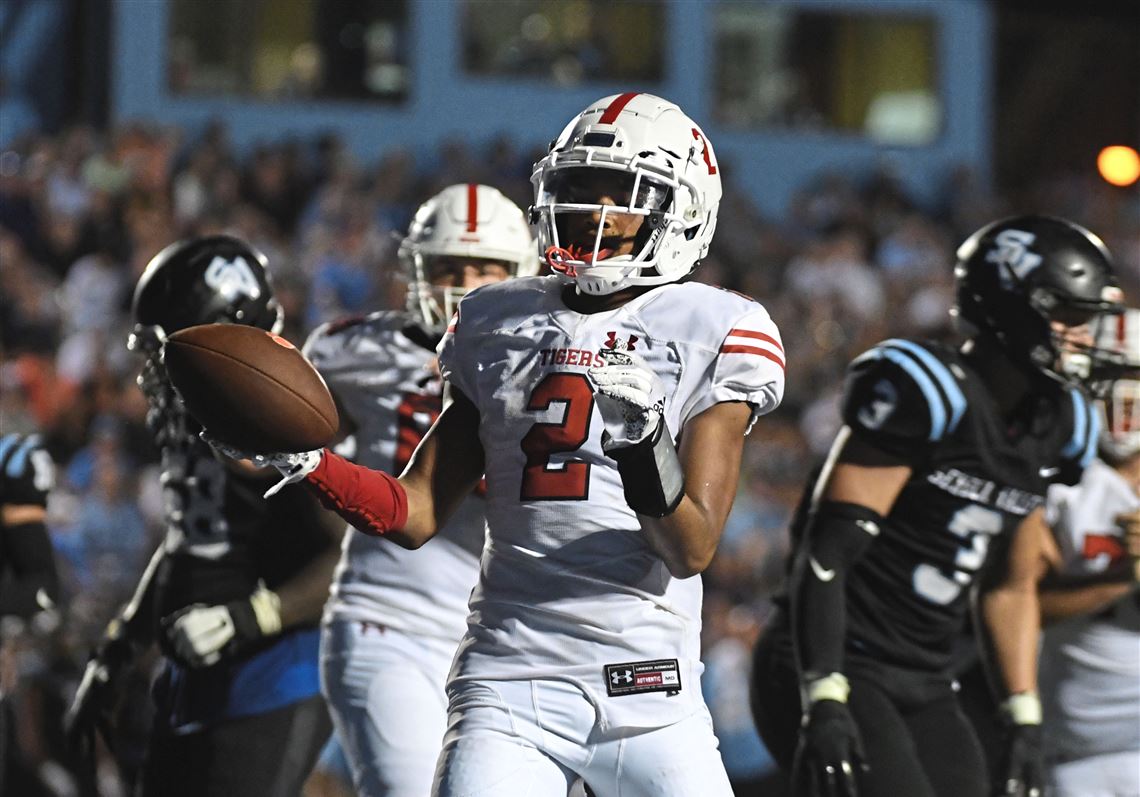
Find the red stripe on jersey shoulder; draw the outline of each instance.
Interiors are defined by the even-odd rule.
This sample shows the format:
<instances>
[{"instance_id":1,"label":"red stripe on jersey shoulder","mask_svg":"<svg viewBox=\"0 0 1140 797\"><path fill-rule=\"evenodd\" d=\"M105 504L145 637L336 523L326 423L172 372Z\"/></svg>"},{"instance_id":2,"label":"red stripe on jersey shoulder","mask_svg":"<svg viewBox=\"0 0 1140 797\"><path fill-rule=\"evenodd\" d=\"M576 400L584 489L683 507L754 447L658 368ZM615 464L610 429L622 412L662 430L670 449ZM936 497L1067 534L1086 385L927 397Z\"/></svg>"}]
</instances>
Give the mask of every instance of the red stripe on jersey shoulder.
<instances>
[{"instance_id":1,"label":"red stripe on jersey shoulder","mask_svg":"<svg viewBox=\"0 0 1140 797\"><path fill-rule=\"evenodd\" d=\"M620 113L630 101L641 92L624 93L615 98L605 110L599 120L598 124L612 124L617 118Z\"/></svg>"},{"instance_id":2,"label":"red stripe on jersey shoulder","mask_svg":"<svg viewBox=\"0 0 1140 797\"><path fill-rule=\"evenodd\" d=\"M477 230L478 218L478 211L477 184L473 183L469 183L467 187L467 232L474 232Z\"/></svg>"},{"instance_id":3,"label":"red stripe on jersey shoulder","mask_svg":"<svg viewBox=\"0 0 1140 797\"><path fill-rule=\"evenodd\" d=\"M721 353L728 353L751 354L758 355L774 362L782 369L785 369L785 364L781 358L775 353L758 347L742 345L723 345L720 350Z\"/></svg>"},{"instance_id":4,"label":"red stripe on jersey shoulder","mask_svg":"<svg viewBox=\"0 0 1140 797\"><path fill-rule=\"evenodd\" d=\"M760 332L746 329L736 328L729 331L728 336L743 337L761 340L771 344L776 347L779 351L783 352L783 348L780 342L771 336Z\"/></svg>"}]
</instances>

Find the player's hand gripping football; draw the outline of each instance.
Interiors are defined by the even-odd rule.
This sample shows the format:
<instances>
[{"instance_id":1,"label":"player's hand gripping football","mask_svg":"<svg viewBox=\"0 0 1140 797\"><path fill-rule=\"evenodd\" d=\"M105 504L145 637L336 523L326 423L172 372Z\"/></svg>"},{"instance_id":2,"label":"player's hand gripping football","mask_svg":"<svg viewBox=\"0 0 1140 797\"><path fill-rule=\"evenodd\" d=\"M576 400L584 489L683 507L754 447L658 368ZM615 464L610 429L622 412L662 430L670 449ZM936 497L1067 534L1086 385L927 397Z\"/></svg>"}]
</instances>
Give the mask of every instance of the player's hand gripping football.
<instances>
[{"instance_id":1,"label":"player's hand gripping football","mask_svg":"<svg viewBox=\"0 0 1140 797\"><path fill-rule=\"evenodd\" d=\"M806 717L801 733L793 767L793 793L807 797L858 797L858 776L867 770L863 748L858 729L846 703L838 700L822 699L813 703Z\"/></svg>"},{"instance_id":2,"label":"player's hand gripping football","mask_svg":"<svg viewBox=\"0 0 1140 797\"><path fill-rule=\"evenodd\" d=\"M163 621L166 635L179 660L192 667L204 667L213 665L230 653L236 652L265 637L279 633L282 627L279 596L261 584L249 598L220 605L195 604L177 612Z\"/></svg>"},{"instance_id":3,"label":"player's hand gripping football","mask_svg":"<svg viewBox=\"0 0 1140 797\"><path fill-rule=\"evenodd\" d=\"M258 468L275 467L283 478L264 493L263 497L268 498L280 491L286 485L300 481L318 467L323 453L323 449L296 453L254 454L242 451L227 444L204 431L199 434L201 438L220 454L235 461L247 460Z\"/></svg>"},{"instance_id":4,"label":"player's hand gripping football","mask_svg":"<svg viewBox=\"0 0 1140 797\"><path fill-rule=\"evenodd\" d=\"M638 357L628 351L601 349L598 354L607 364L602 367L594 367L588 370L588 376L595 386L595 399L604 423L602 446L605 452L636 445L652 435L660 424L664 406L664 387L658 376Z\"/></svg>"}]
</instances>

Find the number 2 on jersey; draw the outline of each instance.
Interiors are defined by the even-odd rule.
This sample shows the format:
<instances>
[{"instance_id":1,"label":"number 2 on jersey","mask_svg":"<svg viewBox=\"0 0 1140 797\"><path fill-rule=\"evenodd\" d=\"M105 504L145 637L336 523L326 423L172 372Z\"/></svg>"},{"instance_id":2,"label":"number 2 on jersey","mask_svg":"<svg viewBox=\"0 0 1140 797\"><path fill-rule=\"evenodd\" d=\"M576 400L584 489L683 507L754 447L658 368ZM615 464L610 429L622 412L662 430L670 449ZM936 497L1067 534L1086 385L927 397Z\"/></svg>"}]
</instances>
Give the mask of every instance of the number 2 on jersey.
<instances>
[{"instance_id":1,"label":"number 2 on jersey","mask_svg":"<svg viewBox=\"0 0 1140 797\"><path fill-rule=\"evenodd\" d=\"M590 463L578 461L566 461L557 470L550 467L551 454L574 452L587 441L594 402L593 392L584 374L558 372L547 375L534 389L526 407L527 411L542 413L558 402L565 406L561 422L536 422L522 439L521 447L526 456L520 491L520 501L551 500L584 500L588 497Z\"/></svg>"}]
</instances>

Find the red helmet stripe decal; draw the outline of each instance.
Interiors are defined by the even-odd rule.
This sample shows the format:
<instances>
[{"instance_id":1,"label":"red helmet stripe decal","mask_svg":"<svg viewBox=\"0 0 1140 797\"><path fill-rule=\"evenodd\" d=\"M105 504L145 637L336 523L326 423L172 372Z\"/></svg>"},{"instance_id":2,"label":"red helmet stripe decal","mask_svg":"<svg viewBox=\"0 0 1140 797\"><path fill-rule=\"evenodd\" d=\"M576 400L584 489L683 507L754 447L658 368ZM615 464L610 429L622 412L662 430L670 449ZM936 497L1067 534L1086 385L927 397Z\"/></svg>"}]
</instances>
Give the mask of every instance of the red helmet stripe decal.
<instances>
[{"instance_id":1,"label":"red helmet stripe decal","mask_svg":"<svg viewBox=\"0 0 1140 797\"><path fill-rule=\"evenodd\" d=\"M467 232L476 232L478 223L477 184L473 183L469 183L467 187Z\"/></svg>"},{"instance_id":2,"label":"red helmet stripe decal","mask_svg":"<svg viewBox=\"0 0 1140 797\"><path fill-rule=\"evenodd\" d=\"M599 120L599 124L612 124L617 118L620 113L630 101L641 92L624 93L615 98L605 110Z\"/></svg>"}]
</instances>

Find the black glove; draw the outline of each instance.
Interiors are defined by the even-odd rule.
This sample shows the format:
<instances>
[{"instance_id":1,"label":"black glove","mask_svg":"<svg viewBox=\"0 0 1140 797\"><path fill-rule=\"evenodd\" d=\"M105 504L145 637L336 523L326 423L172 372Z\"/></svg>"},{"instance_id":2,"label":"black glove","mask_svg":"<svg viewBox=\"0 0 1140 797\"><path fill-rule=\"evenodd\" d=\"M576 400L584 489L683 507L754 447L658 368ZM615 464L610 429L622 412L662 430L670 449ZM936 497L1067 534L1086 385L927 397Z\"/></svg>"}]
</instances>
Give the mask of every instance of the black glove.
<instances>
[{"instance_id":1,"label":"black glove","mask_svg":"<svg viewBox=\"0 0 1140 797\"><path fill-rule=\"evenodd\" d=\"M1005 755L999 772L1003 777L997 785L997 794L1012 797L1040 797L1044 790L1044 762L1040 724L1009 724L1007 730Z\"/></svg>"},{"instance_id":2,"label":"black glove","mask_svg":"<svg viewBox=\"0 0 1140 797\"><path fill-rule=\"evenodd\" d=\"M93 754L94 734L98 729L110 749L114 750L112 734L113 717L118 696L118 685L134 654L133 648L121 623L116 620L110 623L101 641L89 660L80 683L64 718L65 737L71 749L84 756Z\"/></svg>"},{"instance_id":3,"label":"black glove","mask_svg":"<svg viewBox=\"0 0 1140 797\"><path fill-rule=\"evenodd\" d=\"M846 703L837 700L823 699L814 703L806 717L801 733L793 767L793 782L796 794L808 797L857 797L859 774L868 771L858 729Z\"/></svg>"}]
</instances>

